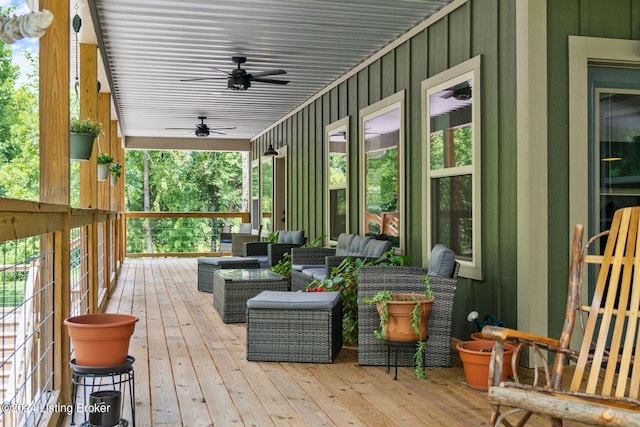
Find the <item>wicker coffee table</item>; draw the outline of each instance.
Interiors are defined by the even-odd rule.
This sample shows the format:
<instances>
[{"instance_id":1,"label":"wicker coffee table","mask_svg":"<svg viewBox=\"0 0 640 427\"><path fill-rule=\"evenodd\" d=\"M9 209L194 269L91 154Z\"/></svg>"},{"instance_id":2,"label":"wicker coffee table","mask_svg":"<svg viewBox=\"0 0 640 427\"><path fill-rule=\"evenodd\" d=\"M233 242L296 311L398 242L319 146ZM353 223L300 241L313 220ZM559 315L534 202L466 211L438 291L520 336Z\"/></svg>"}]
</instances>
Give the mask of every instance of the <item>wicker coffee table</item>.
<instances>
[{"instance_id":1,"label":"wicker coffee table","mask_svg":"<svg viewBox=\"0 0 640 427\"><path fill-rule=\"evenodd\" d=\"M214 271L213 298L214 308L218 311L224 323L245 322L246 318L247 300L266 290L281 291L290 291L289 279L283 276L277 274L268 269L226 269Z\"/></svg>"}]
</instances>

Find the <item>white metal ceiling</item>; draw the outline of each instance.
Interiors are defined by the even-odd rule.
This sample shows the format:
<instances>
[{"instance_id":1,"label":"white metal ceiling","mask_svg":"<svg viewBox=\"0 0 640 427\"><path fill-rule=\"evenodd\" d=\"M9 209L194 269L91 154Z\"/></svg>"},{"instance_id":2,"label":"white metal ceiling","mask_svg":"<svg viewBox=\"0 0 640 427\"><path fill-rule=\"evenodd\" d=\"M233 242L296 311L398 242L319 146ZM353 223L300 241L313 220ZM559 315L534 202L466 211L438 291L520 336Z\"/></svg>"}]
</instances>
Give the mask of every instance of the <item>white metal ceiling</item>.
<instances>
[{"instance_id":1,"label":"white metal ceiling","mask_svg":"<svg viewBox=\"0 0 640 427\"><path fill-rule=\"evenodd\" d=\"M227 132L226 138L251 138L297 107L324 87L446 5L453 0L361 0L339 1L305 0L148 0L138 2L129 0L95 0L88 2L99 22L95 27L104 46L113 85L112 89L124 134L128 137L194 137L192 131L166 128L195 128L198 115L208 116L208 126L236 126ZM185 82L180 79L224 76L218 69L230 71L235 67L230 58L239 55L249 58L243 66L249 73L272 69L285 69L288 74L275 77L291 81L288 85L256 83L245 92L232 91L226 88L226 79Z\"/></svg>"}]
</instances>

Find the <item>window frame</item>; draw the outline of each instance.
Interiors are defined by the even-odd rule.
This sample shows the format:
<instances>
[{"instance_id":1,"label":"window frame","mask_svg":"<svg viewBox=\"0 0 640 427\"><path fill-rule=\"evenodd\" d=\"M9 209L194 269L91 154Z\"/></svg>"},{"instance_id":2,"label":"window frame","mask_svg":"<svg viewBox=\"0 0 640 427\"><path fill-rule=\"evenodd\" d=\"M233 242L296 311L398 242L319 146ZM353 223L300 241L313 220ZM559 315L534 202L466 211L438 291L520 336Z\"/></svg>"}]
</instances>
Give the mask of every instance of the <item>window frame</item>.
<instances>
[{"instance_id":1,"label":"window frame","mask_svg":"<svg viewBox=\"0 0 640 427\"><path fill-rule=\"evenodd\" d=\"M347 211L345 232L349 234L349 144L350 136L349 132L350 120L350 115L343 118L330 124L325 127L325 148L324 153L325 175L325 189L324 193L325 209L325 232L327 244L337 244L337 240L332 240L330 234L331 227L330 194L331 190L338 190L344 188L346 195L346 213ZM345 132L346 177L344 185L330 185L330 169L329 160L331 152L329 139L331 135L339 132Z\"/></svg>"},{"instance_id":2,"label":"window frame","mask_svg":"<svg viewBox=\"0 0 640 427\"><path fill-rule=\"evenodd\" d=\"M422 116L423 120L422 145L423 234L422 245L422 263L424 267L428 267L432 247L438 242L433 242L434 236L435 219L433 213L432 189L435 180L442 178L471 175L472 183L472 241L473 253L470 261L465 259L456 259L460 264L459 276L481 281L483 277L482 260L481 207L481 113L481 60L480 55L470 59L423 81L421 90L422 96ZM473 96L471 117L472 143L472 160L471 165L431 170L430 138L431 134L430 107L430 95L469 80L472 80Z\"/></svg>"},{"instance_id":3,"label":"window frame","mask_svg":"<svg viewBox=\"0 0 640 427\"><path fill-rule=\"evenodd\" d=\"M273 222L274 215L273 211L274 207L274 156L261 156L260 161L260 166L259 171L260 175L260 190L259 194L260 206L260 223L262 234L267 236L274 231L274 220ZM264 223L265 217L264 201L265 181L265 169L264 165L269 162L271 169L270 180L271 190L270 194L271 212L270 224L271 228L266 227Z\"/></svg>"},{"instance_id":4,"label":"window frame","mask_svg":"<svg viewBox=\"0 0 640 427\"><path fill-rule=\"evenodd\" d=\"M250 174L250 203L251 217L252 229L257 232L260 228L262 222L261 207L261 164L260 159L255 159L251 161ZM257 188L254 184L254 178L253 176L254 170L257 170ZM257 196L253 194L255 189ZM257 223L253 221L257 219Z\"/></svg>"},{"instance_id":5,"label":"window frame","mask_svg":"<svg viewBox=\"0 0 640 427\"><path fill-rule=\"evenodd\" d=\"M398 236L401 244L396 248L401 254L405 253L406 241L405 224L406 224L404 203L405 187L405 121L406 109L405 105L406 91L402 90L360 110L359 115L359 166L360 172L359 179L360 183L359 187L360 213L360 233L364 235L367 231L366 210L366 175L365 134L365 122L371 119L384 114L397 108L400 108L398 154L398 209L399 229Z\"/></svg>"}]
</instances>

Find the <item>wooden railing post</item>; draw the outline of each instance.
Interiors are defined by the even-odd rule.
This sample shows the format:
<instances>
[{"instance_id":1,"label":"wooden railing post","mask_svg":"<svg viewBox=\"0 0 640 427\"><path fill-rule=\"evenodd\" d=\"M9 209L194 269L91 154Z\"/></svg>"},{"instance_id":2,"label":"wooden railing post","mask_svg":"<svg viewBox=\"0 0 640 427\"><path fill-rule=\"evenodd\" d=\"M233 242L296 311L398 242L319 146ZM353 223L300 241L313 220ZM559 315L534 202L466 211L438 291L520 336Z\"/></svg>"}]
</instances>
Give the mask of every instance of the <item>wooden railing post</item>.
<instances>
[{"instance_id":1,"label":"wooden railing post","mask_svg":"<svg viewBox=\"0 0 640 427\"><path fill-rule=\"evenodd\" d=\"M39 47L40 145L40 201L69 206L70 202L69 112L70 28L70 5L68 0L40 0L40 8L51 11L55 18L46 33L40 38ZM62 321L69 313L70 276L69 218L67 213L63 230L55 232L53 239L49 236L43 240L43 251L47 248L53 248L54 276L54 320L54 388L60 390L59 401L64 404L70 403L71 387L71 378L69 365L70 353L70 342ZM54 419L59 417L63 414L53 414Z\"/></svg>"}]
</instances>

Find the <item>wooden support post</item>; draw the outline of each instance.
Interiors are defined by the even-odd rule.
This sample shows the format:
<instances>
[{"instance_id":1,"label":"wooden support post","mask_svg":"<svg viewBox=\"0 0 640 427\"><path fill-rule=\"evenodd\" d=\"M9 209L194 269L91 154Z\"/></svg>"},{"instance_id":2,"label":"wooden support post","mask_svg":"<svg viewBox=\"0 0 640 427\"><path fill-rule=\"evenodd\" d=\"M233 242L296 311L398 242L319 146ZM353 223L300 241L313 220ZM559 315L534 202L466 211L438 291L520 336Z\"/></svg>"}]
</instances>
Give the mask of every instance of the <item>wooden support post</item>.
<instances>
[{"instance_id":1,"label":"wooden support post","mask_svg":"<svg viewBox=\"0 0 640 427\"><path fill-rule=\"evenodd\" d=\"M111 148L111 139L112 135L111 128L112 124L111 117L111 98L109 93L101 92L103 93L98 93L98 120L104 124L104 134L97 138L96 146L94 149L94 154L96 157L103 152L108 153L113 156L113 152ZM98 201L97 205L99 209L107 210L111 208L109 207L110 191L110 180L108 176L106 181L98 181Z\"/></svg>"},{"instance_id":2,"label":"wooden support post","mask_svg":"<svg viewBox=\"0 0 640 427\"><path fill-rule=\"evenodd\" d=\"M80 118L98 119L97 54L97 46L92 44L86 44L80 43L80 74L79 78ZM97 209L98 205L97 180L97 150L95 142L91 157L88 162L80 162L80 207L85 208ZM98 275L97 277L98 266L97 247L98 234L96 218L94 217L92 224L86 227L88 246L88 274L89 300L89 313L96 312L98 305L97 296Z\"/></svg>"},{"instance_id":3,"label":"wooden support post","mask_svg":"<svg viewBox=\"0 0 640 427\"><path fill-rule=\"evenodd\" d=\"M70 5L68 0L40 0L40 8L50 10L55 18L45 34L40 38L39 47L40 145L40 201L70 206L69 112L70 26L69 10ZM68 316L70 309L70 244L69 217L67 213L63 230L43 239L41 247L42 253L46 253L48 247L53 249L54 293L54 325L53 388L60 390L59 403L69 404L71 399L70 348L70 341L62 320ZM52 422L56 423L62 414L58 413L52 415Z\"/></svg>"}]
</instances>

